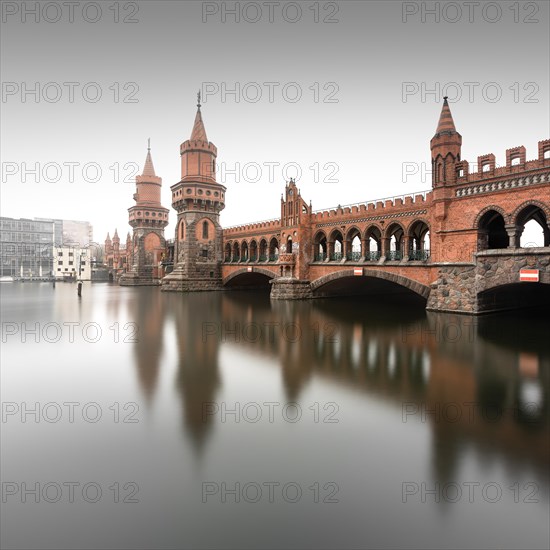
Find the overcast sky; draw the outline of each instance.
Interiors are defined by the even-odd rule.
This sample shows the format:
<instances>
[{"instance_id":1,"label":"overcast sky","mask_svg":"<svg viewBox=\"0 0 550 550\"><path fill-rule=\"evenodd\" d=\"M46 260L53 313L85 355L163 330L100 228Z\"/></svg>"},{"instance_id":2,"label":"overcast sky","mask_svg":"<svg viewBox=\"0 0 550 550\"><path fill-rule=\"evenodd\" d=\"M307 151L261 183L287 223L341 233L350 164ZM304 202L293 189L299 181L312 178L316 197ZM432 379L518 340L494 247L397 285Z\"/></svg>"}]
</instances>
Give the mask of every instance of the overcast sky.
<instances>
[{"instance_id":1,"label":"overcast sky","mask_svg":"<svg viewBox=\"0 0 550 550\"><path fill-rule=\"evenodd\" d=\"M189 138L195 116L198 90L203 89L203 116L209 140L218 147L219 180L227 186L226 207L221 216L222 226L278 217L285 177L282 166L291 162L285 176L297 176L296 164L303 174L297 179L303 195L316 209L430 189L430 141L437 125L444 89L449 97L456 126L463 137L462 158L475 163L477 156L492 152L503 165L507 148L525 144L528 159L537 158L537 141L550 138L549 89L549 2L535 2L274 2L108 2L69 4L58 2L41 3L40 13L32 14L35 2L2 2L1 40L2 118L1 136L3 217L53 217L91 221L96 241L103 242L106 233L117 228L122 238L129 229L127 210L133 203L135 166L141 173L149 137L156 173L163 178L163 204L171 208L170 187L180 179L179 144ZM167 237L172 237L177 214L171 210ZM39 174L21 174L38 166ZM230 9L239 8L239 22ZM238 169L240 182L230 172Z\"/></svg>"}]
</instances>

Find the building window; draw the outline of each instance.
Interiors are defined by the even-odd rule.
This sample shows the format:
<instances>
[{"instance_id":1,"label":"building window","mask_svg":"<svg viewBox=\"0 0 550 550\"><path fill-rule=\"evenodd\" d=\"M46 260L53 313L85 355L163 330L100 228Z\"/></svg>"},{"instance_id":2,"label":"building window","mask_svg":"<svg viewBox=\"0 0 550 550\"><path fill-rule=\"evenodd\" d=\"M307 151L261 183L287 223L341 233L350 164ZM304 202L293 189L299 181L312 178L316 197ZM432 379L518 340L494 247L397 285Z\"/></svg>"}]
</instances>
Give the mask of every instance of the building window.
<instances>
[{"instance_id":1,"label":"building window","mask_svg":"<svg viewBox=\"0 0 550 550\"><path fill-rule=\"evenodd\" d=\"M72 265L75 263L72 261L67 262L70 264L68 265Z\"/></svg>"},{"instance_id":2,"label":"building window","mask_svg":"<svg viewBox=\"0 0 550 550\"><path fill-rule=\"evenodd\" d=\"M203 249L202 252L202 256L203 258L207 258L208 256L208 251L207 249Z\"/></svg>"},{"instance_id":3,"label":"building window","mask_svg":"<svg viewBox=\"0 0 550 550\"><path fill-rule=\"evenodd\" d=\"M60 268L59 267L57 271L60 272L63 270Z\"/></svg>"},{"instance_id":4,"label":"building window","mask_svg":"<svg viewBox=\"0 0 550 550\"><path fill-rule=\"evenodd\" d=\"M63 262L62 261L58 261L58 265L63 265Z\"/></svg>"},{"instance_id":5,"label":"building window","mask_svg":"<svg viewBox=\"0 0 550 550\"><path fill-rule=\"evenodd\" d=\"M209 225L207 221L205 221L203 222L202 231L202 235L203 239L208 239L209 235Z\"/></svg>"},{"instance_id":6,"label":"building window","mask_svg":"<svg viewBox=\"0 0 550 550\"><path fill-rule=\"evenodd\" d=\"M214 272L212 271L210 271L210 278L213 278L214 276Z\"/></svg>"}]
</instances>

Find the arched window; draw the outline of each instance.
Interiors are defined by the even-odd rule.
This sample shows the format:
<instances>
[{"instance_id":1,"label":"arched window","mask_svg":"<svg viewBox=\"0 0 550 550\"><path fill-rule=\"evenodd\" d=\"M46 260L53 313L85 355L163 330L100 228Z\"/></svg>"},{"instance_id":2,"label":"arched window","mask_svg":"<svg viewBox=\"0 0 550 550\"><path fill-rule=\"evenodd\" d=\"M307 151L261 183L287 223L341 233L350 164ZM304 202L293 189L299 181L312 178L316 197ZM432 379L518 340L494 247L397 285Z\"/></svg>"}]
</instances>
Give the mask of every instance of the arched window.
<instances>
[{"instance_id":1,"label":"arched window","mask_svg":"<svg viewBox=\"0 0 550 550\"><path fill-rule=\"evenodd\" d=\"M509 243L509 238L505 228L505 224L503 216L496 210L489 210L479 219L478 230L478 250L493 249L498 249L507 248Z\"/></svg>"},{"instance_id":2,"label":"arched window","mask_svg":"<svg viewBox=\"0 0 550 550\"><path fill-rule=\"evenodd\" d=\"M208 239L209 235L209 225L207 221L205 220L202 225L202 238L204 239Z\"/></svg>"}]
</instances>

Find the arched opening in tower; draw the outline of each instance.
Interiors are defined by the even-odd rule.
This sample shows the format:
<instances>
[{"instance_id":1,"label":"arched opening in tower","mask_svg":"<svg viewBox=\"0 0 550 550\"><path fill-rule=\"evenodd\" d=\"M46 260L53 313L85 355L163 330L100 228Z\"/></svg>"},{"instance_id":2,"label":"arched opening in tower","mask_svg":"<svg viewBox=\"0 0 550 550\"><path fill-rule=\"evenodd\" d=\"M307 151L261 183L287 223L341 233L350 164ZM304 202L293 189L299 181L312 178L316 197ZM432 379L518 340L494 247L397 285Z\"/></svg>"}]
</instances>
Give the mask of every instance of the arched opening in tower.
<instances>
[{"instance_id":1,"label":"arched opening in tower","mask_svg":"<svg viewBox=\"0 0 550 550\"><path fill-rule=\"evenodd\" d=\"M478 248L479 250L508 248L509 238L506 230L503 216L497 210L489 210L480 218L478 226Z\"/></svg>"}]
</instances>

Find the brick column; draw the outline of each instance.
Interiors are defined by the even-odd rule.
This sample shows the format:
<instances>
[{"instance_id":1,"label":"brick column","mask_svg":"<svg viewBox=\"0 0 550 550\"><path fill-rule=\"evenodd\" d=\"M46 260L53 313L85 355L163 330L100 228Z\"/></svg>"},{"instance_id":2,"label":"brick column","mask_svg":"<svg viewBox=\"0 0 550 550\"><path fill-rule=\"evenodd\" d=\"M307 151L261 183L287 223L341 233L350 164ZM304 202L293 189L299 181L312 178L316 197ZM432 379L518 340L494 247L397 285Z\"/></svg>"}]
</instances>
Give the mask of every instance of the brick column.
<instances>
[{"instance_id":1,"label":"brick column","mask_svg":"<svg viewBox=\"0 0 550 550\"><path fill-rule=\"evenodd\" d=\"M351 248L351 242L348 240L344 240L343 243L343 258L342 258L344 262L347 261L347 255Z\"/></svg>"},{"instance_id":2,"label":"brick column","mask_svg":"<svg viewBox=\"0 0 550 550\"><path fill-rule=\"evenodd\" d=\"M382 237L381 240L381 257L380 259L381 261L386 259L386 255L387 255L390 249L390 237Z\"/></svg>"},{"instance_id":3,"label":"brick column","mask_svg":"<svg viewBox=\"0 0 550 550\"><path fill-rule=\"evenodd\" d=\"M410 237L406 235L404 235L402 239L402 260L405 261L409 261L410 252L410 248L412 244L412 239L415 237Z\"/></svg>"},{"instance_id":4,"label":"brick column","mask_svg":"<svg viewBox=\"0 0 550 550\"><path fill-rule=\"evenodd\" d=\"M361 238L361 256L360 260L361 262L365 261L366 257L367 257L370 250L370 241L369 239Z\"/></svg>"}]
</instances>

